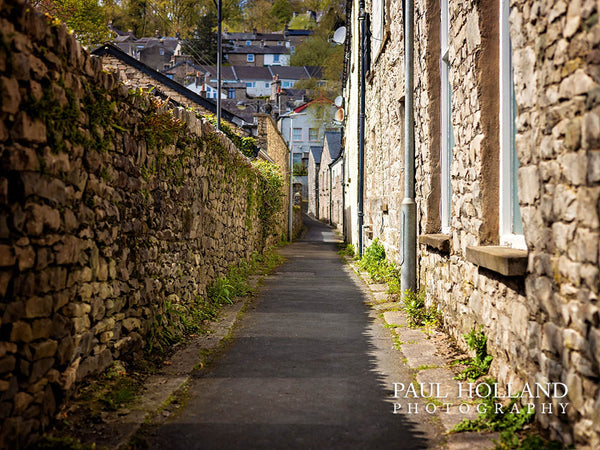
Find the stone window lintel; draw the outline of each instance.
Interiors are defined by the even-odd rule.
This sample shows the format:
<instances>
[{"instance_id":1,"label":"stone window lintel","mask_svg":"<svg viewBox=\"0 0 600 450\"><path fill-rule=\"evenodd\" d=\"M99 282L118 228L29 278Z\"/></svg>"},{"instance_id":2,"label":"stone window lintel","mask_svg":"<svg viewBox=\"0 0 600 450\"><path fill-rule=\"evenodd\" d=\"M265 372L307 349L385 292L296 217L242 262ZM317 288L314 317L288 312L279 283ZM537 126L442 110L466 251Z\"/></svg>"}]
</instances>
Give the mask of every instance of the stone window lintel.
<instances>
[{"instance_id":1,"label":"stone window lintel","mask_svg":"<svg viewBox=\"0 0 600 450\"><path fill-rule=\"evenodd\" d=\"M527 268L527 259L528 251L499 246L471 246L466 248L466 260L474 264L479 266L501 274L505 276L525 276Z\"/></svg>"},{"instance_id":2,"label":"stone window lintel","mask_svg":"<svg viewBox=\"0 0 600 450\"><path fill-rule=\"evenodd\" d=\"M422 244L433 248L444 254L450 254L450 236L445 234L421 234L418 239L419 244Z\"/></svg>"}]
</instances>

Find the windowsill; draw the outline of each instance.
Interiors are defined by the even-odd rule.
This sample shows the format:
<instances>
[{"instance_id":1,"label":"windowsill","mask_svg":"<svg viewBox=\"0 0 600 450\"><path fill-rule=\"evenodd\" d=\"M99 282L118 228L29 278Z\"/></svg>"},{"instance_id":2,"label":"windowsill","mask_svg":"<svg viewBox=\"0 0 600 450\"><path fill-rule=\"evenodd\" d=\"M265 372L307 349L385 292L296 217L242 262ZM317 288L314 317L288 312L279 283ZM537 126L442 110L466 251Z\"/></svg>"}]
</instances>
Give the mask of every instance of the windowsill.
<instances>
[{"instance_id":1,"label":"windowsill","mask_svg":"<svg viewBox=\"0 0 600 450\"><path fill-rule=\"evenodd\" d=\"M525 276L527 268L527 258L528 252L524 250L498 246L474 246L466 248L466 259L470 262L479 266L501 274L505 276Z\"/></svg>"},{"instance_id":2,"label":"windowsill","mask_svg":"<svg viewBox=\"0 0 600 450\"><path fill-rule=\"evenodd\" d=\"M418 240L419 244L422 244L435 249L442 253L446 254L450 254L450 236L445 234L426 234L418 236Z\"/></svg>"}]
</instances>

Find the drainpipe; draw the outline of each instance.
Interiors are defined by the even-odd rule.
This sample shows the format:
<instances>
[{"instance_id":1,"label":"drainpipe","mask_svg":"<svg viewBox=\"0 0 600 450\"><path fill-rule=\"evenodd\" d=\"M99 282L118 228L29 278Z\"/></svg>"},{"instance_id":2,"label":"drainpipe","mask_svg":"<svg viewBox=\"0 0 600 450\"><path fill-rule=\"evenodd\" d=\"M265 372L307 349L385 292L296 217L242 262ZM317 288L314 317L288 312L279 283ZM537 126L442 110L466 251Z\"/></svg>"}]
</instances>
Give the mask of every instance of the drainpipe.
<instances>
[{"instance_id":1,"label":"drainpipe","mask_svg":"<svg viewBox=\"0 0 600 450\"><path fill-rule=\"evenodd\" d=\"M331 165L328 166L329 182L329 223L333 225L332 216L332 209L333 211L332 204L332 189L333 183L332 170Z\"/></svg>"},{"instance_id":2,"label":"drainpipe","mask_svg":"<svg viewBox=\"0 0 600 450\"><path fill-rule=\"evenodd\" d=\"M402 235L401 292L404 298L408 289L416 293L416 213L415 190L415 153L414 130L414 71L413 67L414 47L414 7L413 0L405 0L404 23L405 55L405 177L405 196L401 204Z\"/></svg>"},{"instance_id":3,"label":"drainpipe","mask_svg":"<svg viewBox=\"0 0 600 450\"><path fill-rule=\"evenodd\" d=\"M360 100L359 119L359 139L358 172L358 203L357 207L358 211L358 256L362 258L363 250L363 217L364 201L363 197L364 183L364 147L365 125L365 92L366 70L366 51L367 37L365 4L364 0L361 0L359 5L360 11L359 19L361 40L360 45L361 66L360 81L359 85L360 89L359 96Z\"/></svg>"},{"instance_id":4,"label":"drainpipe","mask_svg":"<svg viewBox=\"0 0 600 450\"><path fill-rule=\"evenodd\" d=\"M293 132L293 117L294 116L290 115L290 123L289 146L289 198L288 221L288 240L291 244L293 233L293 146L292 142Z\"/></svg>"},{"instance_id":5,"label":"drainpipe","mask_svg":"<svg viewBox=\"0 0 600 450\"><path fill-rule=\"evenodd\" d=\"M342 200L342 234L344 238L344 242L347 242L346 224L345 199L345 168L346 162L345 150L341 150L343 151L342 158L342 170L341 183L340 181L342 192L341 190Z\"/></svg>"}]
</instances>

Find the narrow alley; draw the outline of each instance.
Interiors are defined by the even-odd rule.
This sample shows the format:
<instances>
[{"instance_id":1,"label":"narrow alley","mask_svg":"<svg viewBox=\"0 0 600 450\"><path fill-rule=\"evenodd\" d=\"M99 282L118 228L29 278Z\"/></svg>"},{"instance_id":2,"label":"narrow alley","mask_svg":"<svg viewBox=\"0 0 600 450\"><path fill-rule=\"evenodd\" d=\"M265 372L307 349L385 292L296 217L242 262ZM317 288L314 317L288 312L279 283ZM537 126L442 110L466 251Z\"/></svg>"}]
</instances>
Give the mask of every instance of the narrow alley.
<instances>
[{"instance_id":1,"label":"narrow alley","mask_svg":"<svg viewBox=\"0 0 600 450\"><path fill-rule=\"evenodd\" d=\"M411 383L410 371L400 361L400 353L394 349L392 337L374 311L369 312L362 284L337 254L337 237L330 228L307 217L305 238L281 250L287 261L267 279L257 300L250 306L234 331L232 345L201 377L194 380L189 390L189 399L182 410L146 436L150 448L210 449L275 448L346 448L382 449L387 448L439 448L440 436L433 424L418 415L393 414L393 382Z\"/></svg>"}]
</instances>

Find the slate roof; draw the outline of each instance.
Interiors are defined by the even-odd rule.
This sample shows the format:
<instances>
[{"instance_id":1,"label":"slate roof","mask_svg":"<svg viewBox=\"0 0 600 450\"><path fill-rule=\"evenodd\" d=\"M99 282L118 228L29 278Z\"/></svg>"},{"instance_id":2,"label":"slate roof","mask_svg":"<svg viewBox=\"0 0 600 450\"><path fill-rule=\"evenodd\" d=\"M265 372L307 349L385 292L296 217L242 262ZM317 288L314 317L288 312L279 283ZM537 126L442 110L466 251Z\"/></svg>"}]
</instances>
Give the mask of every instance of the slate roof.
<instances>
[{"instance_id":1,"label":"slate roof","mask_svg":"<svg viewBox=\"0 0 600 450\"><path fill-rule=\"evenodd\" d=\"M291 79L298 80L303 79L310 78L309 72L306 67L302 66L270 66L271 73L274 75L279 75L279 79Z\"/></svg>"},{"instance_id":2,"label":"slate roof","mask_svg":"<svg viewBox=\"0 0 600 450\"><path fill-rule=\"evenodd\" d=\"M243 80L248 79L253 80L257 80L272 81L272 75L268 67L237 66L233 66L235 67L235 74L237 75L237 79Z\"/></svg>"},{"instance_id":3,"label":"slate roof","mask_svg":"<svg viewBox=\"0 0 600 450\"><path fill-rule=\"evenodd\" d=\"M340 154L341 150L341 132L337 131L333 132L334 131L328 131L330 132L325 132L324 139L327 144L328 149L331 160L333 163L337 159Z\"/></svg>"},{"instance_id":4,"label":"slate roof","mask_svg":"<svg viewBox=\"0 0 600 450\"><path fill-rule=\"evenodd\" d=\"M310 152L313 156L315 163L320 164L323 147L321 146L310 146Z\"/></svg>"},{"instance_id":5,"label":"slate roof","mask_svg":"<svg viewBox=\"0 0 600 450\"><path fill-rule=\"evenodd\" d=\"M231 54L290 54L290 49L284 46L261 46L251 45L249 46L237 46L224 50L224 53Z\"/></svg>"}]
</instances>

